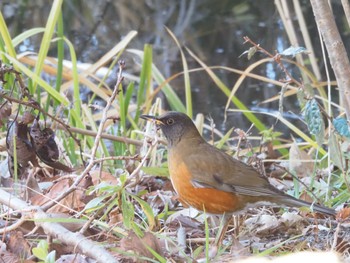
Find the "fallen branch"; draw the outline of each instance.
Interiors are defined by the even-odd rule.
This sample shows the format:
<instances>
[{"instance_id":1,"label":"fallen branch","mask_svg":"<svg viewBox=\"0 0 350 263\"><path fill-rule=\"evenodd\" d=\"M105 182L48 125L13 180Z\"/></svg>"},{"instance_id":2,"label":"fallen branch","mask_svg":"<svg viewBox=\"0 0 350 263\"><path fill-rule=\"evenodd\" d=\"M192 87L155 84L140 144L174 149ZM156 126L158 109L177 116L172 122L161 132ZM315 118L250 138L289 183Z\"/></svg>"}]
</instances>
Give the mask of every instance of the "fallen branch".
<instances>
[{"instance_id":1,"label":"fallen branch","mask_svg":"<svg viewBox=\"0 0 350 263\"><path fill-rule=\"evenodd\" d=\"M25 214L25 218L32 219L36 226L41 227L46 234L57 239L61 242L70 247L74 247L74 249L87 256L97 261L102 263L109 262L119 262L108 251L96 243L88 239L84 236L79 233L75 233L70 231L58 223L54 223L50 222L52 219L49 214L45 213L40 207L36 206L30 206L25 202L7 192L0 189L0 203L4 204L14 210L20 211Z\"/></svg>"}]
</instances>

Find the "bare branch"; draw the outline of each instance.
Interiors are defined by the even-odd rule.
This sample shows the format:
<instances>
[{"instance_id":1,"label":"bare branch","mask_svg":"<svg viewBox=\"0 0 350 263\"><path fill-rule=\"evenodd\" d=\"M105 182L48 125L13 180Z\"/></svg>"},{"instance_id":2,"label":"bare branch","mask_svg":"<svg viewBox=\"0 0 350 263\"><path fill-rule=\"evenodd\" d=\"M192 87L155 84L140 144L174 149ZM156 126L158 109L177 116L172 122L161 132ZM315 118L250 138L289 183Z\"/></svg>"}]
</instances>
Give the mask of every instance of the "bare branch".
<instances>
[{"instance_id":1,"label":"bare branch","mask_svg":"<svg viewBox=\"0 0 350 263\"><path fill-rule=\"evenodd\" d=\"M329 56L330 62L334 71L337 82L339 88L341 104L344 108L348 119L350 122L350 64L348 56L339 32L332 12L327 0L311 0L312 7L317 25L321 33Z\"/></svg>"},{"instance_id":2,"label":"bare branch","mask_svg":"<svg viewBox=\"0 0 350 263\"><path fill-rule=\"evenodd\" d=\"M74 233L70 231L61 225L57 223L50 222L52 219L49 214L47 214L39 207L35 206L30 206L25 202L7 192L0 189L0 203L1 203L13 209L18 210L25 214L25 219L33 219L34 223L38 226L42 228L46 234L55 238L59 240L68 246L73 247L80 252L85 255L94 259L98 262L104 263L105 262L119 262L108 251L96 243L90 240L84 236L78 233ZM22 220L18 221L21 222Z\"/></svg>"}]
</instances>

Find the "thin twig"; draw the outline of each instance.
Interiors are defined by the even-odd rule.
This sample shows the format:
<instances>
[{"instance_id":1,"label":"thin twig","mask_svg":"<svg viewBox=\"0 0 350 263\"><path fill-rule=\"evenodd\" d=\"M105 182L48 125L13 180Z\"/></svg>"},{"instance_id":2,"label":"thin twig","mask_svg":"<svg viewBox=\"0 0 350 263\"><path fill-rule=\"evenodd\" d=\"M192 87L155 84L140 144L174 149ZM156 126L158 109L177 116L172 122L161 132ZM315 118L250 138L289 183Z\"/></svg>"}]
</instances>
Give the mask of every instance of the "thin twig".
<instances>
[{"instance_id":1,"label":"thin twig","mask_svg":"<svg viewBox=\"0 0 350 263\"><path fill-rule=\"evenodd\" d=\"M296 176L289 171L284 167L278 164L275 164L275 166L280 168L282 170L288 174L294 179L298 181L298 183L302 184L305 188L307 191L308 192L318 201L316 202L320 202L319 198L313 193L305 183Z\"/></svg>"},{"instance_id":2,"label":"thin twig","mask_svg":"<svg viewBox=\"0 0 350 263\"><path fill-rule=\"evenodd\" d=\"M134 178L138 173L144 165L144 164L148 158L152 151L159 142L158 139L157 135L154 140L151 143L151 145L148 150L144 157L143 157L141 161L134 171L129 176L127 181L130 182L132 178ZM135 180L134 182L127 184L126 182L126 188L131 188L138 184L138 180Z\"/></svg>"},{"instance_id":3,"label":"thin twig","mask_svg":"<svg viewBox=\"0 0 350 263\"><path fill-rule=\"evenodd\" d=\"M114 156L104 157L99 159L95 159L94 162L95 164L111 160L141 160L141 159L137 153L136 155L132 156Z\"/></svg>"},{"instance_id":4,"label":"thin twig","mask_svg":"<svg viewBox=\"0 0 350 263\"><path fill-rule=\"evenodd\" d=\"M91 170L95 164L95 156L101 139L104 126L107 120L107 114L109 109L116 97L119 92L119 87L122 83L123 79L122 73L125 66L125 62L120 60L119 65L119 72L117 82L114 88L113 92L106 105L102 113L102 118L96 135L94 144L91 151L90 160L88 164L85 169L80 176L78 176L72 185L68 189L53 200L47 203L42 207L43 211L46 211L53 206L59 202L68 195L77 189L77 187L79 184Z\"/></svg>"},{"instance_id":5,"label":"thin twig","mask_svg":"<svg viewBox=\"0 0 350 263\"><path fill-rule=\"evenodd\" d=\"M338 242L338 238L340 230L341 223L339 222L337 225L336 229L333 236L333 242L332 244L331 251L336 251L336 249Z\"/></svg>"},{"instance_id":6,"label":"thin twig","mask_svg":"<svg viewBox=\"0 0 350 263\"><path fill-rule=\"evenodd\" d=\"M302 84L290 75L290 74L281 61L281 55L277 53L276 55L273 55L265 49L260 46L250 39L250 38L246 36L242 38L246 41L243 43L249 43L251 44L261 52L265 54L275 61L279 66L284 73L289 79L284 81L286 84L286 82L289 83L291 82L295 84L300 87L301 85Z\"/></svg>"},{"instance_id":7,"label":"thin twig","mask_svg":"<svg viewBox=\"0 0 350 263\"><path fill-rule=\"evenodd\" d=\"M5 92L1 92L1 97L11 102L17 103L17 104L26 106L34 109L37 110L45 116L47 116L53 120L60 124L63 129L67 130L71 137L75 140L78 145L80 145L80 141L74 137L74 136L71 131L71 127L58 118L57 118L46 111L45 109L41 108L39 104L38 104L34 101L26 101L14 98L5 94L3 93Z\"/></svg>"},{"instance_id":8,"label":"thin twig","mask_svg":"<svg viewBox=\"0 0 350 263\"><path fill-rule=\"evenodd\" d=\"M28 218L27 218L24 216L21 217L21 218L11 225L10 226L6 226L0 229L0 234L4 234L11 231L15 230L21 226L22 224L26 222Z\"/></svg>"}]
</instances>

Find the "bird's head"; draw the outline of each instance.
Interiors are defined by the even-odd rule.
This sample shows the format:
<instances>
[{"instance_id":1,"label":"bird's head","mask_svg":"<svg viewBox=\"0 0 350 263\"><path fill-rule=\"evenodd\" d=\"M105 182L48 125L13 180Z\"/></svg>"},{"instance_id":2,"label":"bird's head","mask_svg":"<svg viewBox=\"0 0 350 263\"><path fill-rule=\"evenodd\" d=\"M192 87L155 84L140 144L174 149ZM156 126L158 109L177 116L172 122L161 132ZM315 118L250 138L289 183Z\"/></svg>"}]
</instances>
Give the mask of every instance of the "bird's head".
<instances>
[{"instance_id":1,"label":"bird's head","mask_svg":"<svg viewBox=\"0 0 350 263\"><path fill-rule=\"evenodd\" d=\"M186 138L194 138L201 137L197 129L192 121L186 114L178 112L168 112L158 117L149 115L141 115L141 119L142 118L149 121L151 120L156 122L157 128L161 129L168 142L168 147L173 147L183 139Z\"/></svg>"}]
</instances>

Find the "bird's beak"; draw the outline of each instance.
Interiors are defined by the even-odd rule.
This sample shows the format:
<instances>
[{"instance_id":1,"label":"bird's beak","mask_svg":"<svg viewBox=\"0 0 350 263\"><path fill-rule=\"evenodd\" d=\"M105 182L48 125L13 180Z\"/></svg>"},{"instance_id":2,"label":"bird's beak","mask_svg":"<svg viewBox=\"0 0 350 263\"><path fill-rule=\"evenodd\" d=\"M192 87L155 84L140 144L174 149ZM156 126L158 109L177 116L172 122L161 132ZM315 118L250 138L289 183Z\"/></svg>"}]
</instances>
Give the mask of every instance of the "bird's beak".
<instances>
[{"instance_id":1,"label":"bird's beak","mask_svg":"<svg viewBox=\"0 0 350 263\"><path fill-rule=\"evenodd\" d=\"M155 116L149 115L141 115L140 118L141 118L148 121L153 121L157 124L155 125L162 125L163 123L160 119Z\"/></svg>"}]
</instances>

